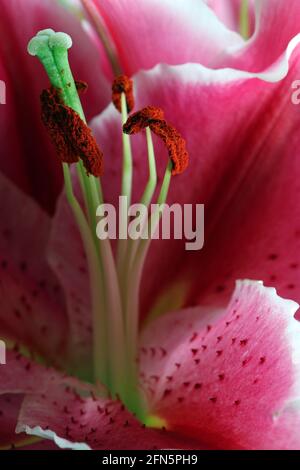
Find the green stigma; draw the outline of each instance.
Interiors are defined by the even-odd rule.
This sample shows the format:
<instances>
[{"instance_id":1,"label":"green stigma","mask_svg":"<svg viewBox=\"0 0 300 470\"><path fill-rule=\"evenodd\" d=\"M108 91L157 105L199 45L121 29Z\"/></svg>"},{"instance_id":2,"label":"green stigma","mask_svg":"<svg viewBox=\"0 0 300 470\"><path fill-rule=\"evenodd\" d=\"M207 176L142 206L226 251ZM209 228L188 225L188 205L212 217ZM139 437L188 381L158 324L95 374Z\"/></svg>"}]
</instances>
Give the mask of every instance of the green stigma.
<instances>
[{"instance_id":1,"label":"green stigma","mask_svg":"<svg viewBox=\"0 0 300 470\"><path fill-rule=\"evenodd\" d=\"M127 408L148 426L159 428L167 427L165 421L155 416L149 416L144 397L139 386L139 370L137 362L139 321L139 298L142 274L145 260L152 236L145 227L147 220L143 221L143 235L150 235L137 240L118 240L116 260L113 252L110 239L97 239L97 209L103 202L103 192L100 178L86 173L81 161L75 164L85 208L78 200L73 187L74 183L68 163L63 163L63 170L66 196L79 230L85 251L89 270L90 292L93 327L93 377L86 377L81 373L80 378L105 385L111 398L120 398ZM66 33L45 29L32 38L28 45L28 53L38 58L44 67L52 86L58 90L64 105L74 111L86 123L85 116L68 59L68 51L72 46L72 39ZM126 95L122 92L121 106L120 131L123 143L123 158L122 179L120 194L127 197L129 205L132 197L133 163L130 136L123 133L122 128L127 119ZM148 207L153 199L157 185L156 161L150 128L146 127L146 145L149 175L140 203ZM163 207L167 197L171 180L172 164L170 159L167 165L156 203L158 207ZM120 214L121 225L127 234L130 220L125 208ZM151 217L151 231L155 232L162 212L158 209ZM82 363L75 371L82 371Z\"/></svg>"},{"instance_id":2,"label":"green stigma","mask_svg":"<svg viewBox=\"0 0 300 470\"><path fill-rule=\"evenodd\" d=\"M242 37L246 40L249 39L250 34L249 15L249 4L248 0L241 0L240 15L240 33Z\"/></svg>"}]
</instances>

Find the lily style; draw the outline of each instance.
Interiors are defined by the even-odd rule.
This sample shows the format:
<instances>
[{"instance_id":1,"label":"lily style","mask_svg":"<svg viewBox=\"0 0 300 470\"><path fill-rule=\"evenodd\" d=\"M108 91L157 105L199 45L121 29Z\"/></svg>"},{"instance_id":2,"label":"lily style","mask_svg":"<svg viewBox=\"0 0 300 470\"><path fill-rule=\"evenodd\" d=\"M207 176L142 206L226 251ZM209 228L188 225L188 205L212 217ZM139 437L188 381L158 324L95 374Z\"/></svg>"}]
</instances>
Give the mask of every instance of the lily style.
<instances>
[{"instance_id":1,"label":"lily style","mask_svg":"<svg viewBox=\"0 0 300 470\"><path fill-rule=\"evenodd\" d=\"M0 105L1 127L0 196L0 338L6 345L6 364L0 364L0 448L139 449L299 449L300 326L298 321L300 229L298 167L300 109L291 101L292 84L300 75L299 0L267 0L254 2L185 0L115 0L88 0L64 2L5 0L0 25L0 77L7 85L6 105ZM104 202L116 207L124 195L132 204L205 204L205 240L202 250L185 251L185 240L97 238L97 208ZM119 207L120 227L128 230L128 212ZM160 211L155 212L154 228L160 225ZM13 27L22 19L22 28Z\"/></svg>"}]
</instances>

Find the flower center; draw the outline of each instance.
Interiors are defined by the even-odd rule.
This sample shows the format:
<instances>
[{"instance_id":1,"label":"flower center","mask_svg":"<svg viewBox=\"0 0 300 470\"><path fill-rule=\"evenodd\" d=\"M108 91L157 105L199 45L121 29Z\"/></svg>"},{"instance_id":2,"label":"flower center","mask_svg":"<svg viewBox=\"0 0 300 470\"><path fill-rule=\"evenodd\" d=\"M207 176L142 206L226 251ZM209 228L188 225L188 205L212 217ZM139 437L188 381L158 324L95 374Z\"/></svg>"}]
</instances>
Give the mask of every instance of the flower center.
<instances>
[{"instance_id":1,"label":"flower center","mask_svg":"<svg viewBox=\"0 0 300 470\"><path fill-rule=\"evenodd\" d=\"M134 105L132 81L123 75L116 78L112 88L112 101L121 113L120 127L123 143L123 161L121 195L126 204L119 208L120 233L130 233L130 220L128 214L128 207L131 202L133 168L130 135L145 130L148 154L149 178L140 202L149 209L157 184L156 164L152 136L152 132L162 139L168 151L169 159L156 203L156 210L152 213L149 222L147 214L140 222L142 228L141 235L138 239L124 237L118 240L116 258L114 257L109 237L97 238L97 209L103 202L103 193L100 180L103 156L86 122L78 93L84 86L81 82L75 82L68 61L68 50L72 44L71 38L65 33L56 33L50 29L40 32L31 40L28 46L29 53L38 57L45 69L51 82L51 87L43 92L41 96L43 122L47 128L63 167L66 196L78 226L86 253L89 272L93 322L93 359L94 383L104 384L113 398L120 398L129 410L135 413L138 418L145 423L152 422L154 418L149 418L144 398L139 388L138 378L139 374L137 358L138 341L139 293L144 263L151 240L151 236L157 228L163 207L167 197L172 175L183 172L188 163L188 155L185 148L185 142L177 131L165 121L162 110L149 106L127 117ZM75 194L69 164L75 164L85 207L81 206Z\"/></svg>"}]
</instances>

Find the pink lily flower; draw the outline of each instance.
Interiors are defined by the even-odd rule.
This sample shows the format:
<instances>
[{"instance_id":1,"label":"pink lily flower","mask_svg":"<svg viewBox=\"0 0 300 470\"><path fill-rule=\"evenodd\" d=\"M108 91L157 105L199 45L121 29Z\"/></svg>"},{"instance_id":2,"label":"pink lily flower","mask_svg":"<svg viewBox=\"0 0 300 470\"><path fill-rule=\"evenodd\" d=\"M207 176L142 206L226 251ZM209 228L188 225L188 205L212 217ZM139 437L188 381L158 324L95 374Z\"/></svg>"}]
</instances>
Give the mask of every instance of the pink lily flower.
<instances>
[{"instance_id":1,"label":"pink lily flower","mask_svg":"<svg viewBox=\"0 0 300 470\"><path fill-rule=\"evenodd\" d=\"M253 39L232 51L220 48L217 59L211 58L211 69L198 64L170 65L159 65L134 77L137 110L149 104L161 107L186 139L191 161L189 169L172 181L168 202L205 202L206 208L206 248L198 254L185 252L181 242L157 241L152 245L141 282L141 313L149 321L141 330L139 340L140 388L146 401L147 415L143 422L132 415L116 397L112 400L99 385L90 383L94 339L86 260L78 230L64 194L60 198L52 220L31 200L1 176L1 288L2 292L1 329L4 339L18 341L22 348L7 352L7 366L0 366L1 419L6 419L0 439L7 443L15 440L14 427L19 432L50 439L62 448L97 449L173 448L298 449L300 445L297 429L299 420L299 323L293 318L299 304L276 295L275 289L256 281L239 281L233 292L233 283L240 278L263 279L267 285L275 285L282 296L297 299L297 248L299 243L297 186L294 182L297 166L296 156L298 139L297 109L290 101L290 84L296 77L299 58L297 22L300 12L299 2L291 1L288 10L284 1L278 1L276 11L264 22L269 1L261 14L261 21ZM122 141L120 116L111 105L91 123L106 158L106 171L103 186L106 201L115 202L120 192ZM116 44L130 44L134 59L126 58L124 49L118 53L131 74L143 67L140 36L134 37L127 18L121 28L122 15L114 16L114 10L105 13L106 2L102 2L103 14ZM147 180L145 160L145 136L132 137L134 172L133 200L138 201ZM166 161L166 150L154 139L159 176ZM284 17L287 27L276 34ZM232 69L216 68L226 61ZM217 29L220 23L208 12ZM135 50L140 57L141 65L136 64ZM150 56L147 69L156 64ZM35 354L29 358L24 345ZM167 310L165 315L150 319Z\"/></svg>"},{"instance_id":2,"label":"pink lily flower","mask_svg":"<svg viewBox=\"0 0 300 470\"><path fill-rule=\"evenodd\" d=\"M45 0L41 3L37 0L29 0L25 2L18 0L2 0L0 65L1 79L7 83L7 100L6 113L1 113L1 142L3 142L3 156L9 151L13 158L1 158L0 169L21 188L36 199L48 212L53 213L55 200L62 188L62 179L61 170L39 118L39 91L45 87L47 82L43 73L38 64L33 64L29 57L24 56L24 51L29 40L35 33L50 24L57 30L63 30L70 34L79 46L70 57L73 70L78 78L89 82L89 91L87 96L82 96L88 119L102 111L109 102L110 97L109 92L111 82L113 78L104 49L100 41L93 41L80 25L80 21L73 12L64 8L55 0ZM148 69L160 62L176 64L192 61L206 63L219 53L222 48L236 43L240 38L226 29L215 19L213 29L204 44L202 40L205 27L202 11L208 9L201 2L191 1L188 9L182 2L178 10L172 13L172 23L168 22L168 29L163 29L177 41L183 43L186 39L186 30L189 31L189 48L183 47L174 49L167 47L159 53L160 48L152 47L150 34L147 40L148 54L141 53L143 44L133 51L131 61L136 56L135 66L126 71L129 75L143 68ZM146 7L146 15L154 12L147 25L153 24L152 35L155 29L159 8L152 8L151 4L146 2L136 14L144 14L143 8ZM179 18L184 12L186 27L179 28L180 24ZM172 10L171 3L165 3L165 10L167 17ZM36 130L35 139L27 140L33 126ZM126 5L121 3L122 11L120 12L122 19L127 11ZM193 29L191 22L191 7L196 15ZM28 76L25 94L23 81L18 78ZM22 28L15 27L22 17ZM43 162L40 158L41 152L47 156ZM103 7L109 9L108 1ZM195 42L199 47L194 48ZM198 50L195 56L194 49ZM9 141L7 135L11 136Z\"/></svg>"}]
</instances>

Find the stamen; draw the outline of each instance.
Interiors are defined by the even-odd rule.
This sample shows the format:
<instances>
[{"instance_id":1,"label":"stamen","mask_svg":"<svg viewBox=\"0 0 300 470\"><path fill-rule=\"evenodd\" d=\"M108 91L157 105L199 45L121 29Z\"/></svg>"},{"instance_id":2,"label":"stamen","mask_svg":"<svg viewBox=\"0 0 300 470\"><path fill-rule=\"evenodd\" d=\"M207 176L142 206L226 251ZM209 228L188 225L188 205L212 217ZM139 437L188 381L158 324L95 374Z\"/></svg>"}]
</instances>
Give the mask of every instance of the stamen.
<instances>
[{"instance_id":1,"label":"stamen","mask_svg":"<svg viewBox=\"0 0 300 470\"><path fill-rule=\"evenodd\" d=\"M148 205L152 198L156 181L155 158L152 143L150 129L163 139L168 149L171 158L167 166L157 201L157 208L150 218L150 226L145 227L143 231L142 239L129 245L130 250L127 259L129 262L127 267L128 272L126 312L125 316L126 322L126 339L128 363L128 395L133 402L137 400L140 404L139 410L141 410L139 416L145 423L145 417L142 413L143 409L143 404L140 397L135 390L138 390L138 369L135 360L138 339L139 299L139 293L142 276L143 268L148 250L151 242L151 238L157 227L168 193L172 172L177 173L183 170L187 164L187 156L183 139L180 135L173 127L168 125L164 119L163 111L159 108L147 107L129 117L126 123L123 127L124 131L130 134L138 132L146 127L147 138L150 178L142 199Z\"/></svg>"},{"instance_id":2,"label":"stamen","mask_svg":"<svg viewBox=\"0 0 300 470\"><path fill-rule=\"evenodd\" d=\"M123 126L123 131L129 135L138 133L158 120L164 120L164 115L163 110L152 106L148 106L134 113L129 117L127 121Z\"/></svg>"},{"instance_id":3,"label":"stamen","mask_svg":"<svg viewBox=\"0 0 300 470\"><path fill-rule=\"evenodd\" d=\"M151 202L152 198L154 194L157 183L157 176L156 163L153 143L152 138L151 131L149 127L147 127L146 130L148 157L149 177L143 194L141 199L139 203L147 207L148 208ZM129 276L131 265L134 259L137 250L139 245L139 240L135 240L130 237L129 243L126 261L126 264L128 271L127 275ZM143 228L147 220L143 220L141 224Z\"/></svg>"},{"instance_id":4,"label":"stamen","mask_svg":"<svg viewBox=\"0 0 300 470\"><path fill-rule=\"evenodd\" d=\"M139 312L139 295L142 276L144 264L151 241L151 237L155 230L162 212L161 208L164 204L167 198L169 188L171 179L171 168L172 164L170 160L167 166L162 184L157 201L157 210L151 216L151 225L145 230L149 231L149 237L145 239L142 235L142 239L137 245L136 254L129 267L130 271L129 281L127 287L126 320L126 337L128 364L128 385L129 391L128 395L133 407L135 401L140 404L139 407L140 412L139 417L145 423L146 417L145 412L141 398L137 393L138 387L138 368L135 360L138 342Z\"/></svg>"},{"instance_id":5,"label":"stamen","mask_svg":"<svg viewBox=\"0 0 300 470\"><path fill-rule=\"evenodd\" d=\"M242 37L246 40L248 39L250 35L249 14L249 1L247 0L241 0L240 15L240 33Z\"/></svg>"},{"instance_id":6,"label":"stamen","mask_svg":"<svg viewBox=\"0 0 300 470\"><path fill-rule=\"evenodd\" d=\"M167 422L163 419L157 416L153 415L149 415L144 422L145 425L152 428L159 429L167 428Z\"/></svg>"},{"instance_id":7,"label":"stamen","mask_svg":"<svg viewBox=\"0 0 300 470\"><path fill-rule=\"evenodd\" d=\"M121 98L123 92L125 94L127 107L127 112L130 113L134 107L133 84L132 80L125 75L119 75L114 81L112 87L112 100L116 108L120 112L122 112Z\"/></svg>"},{"instance_id":8,"label":"stamen","mask_svg":"<svg viewBox=\"0 0 300 470\"><path fill-rule=\"evenodd\" d=\"M167 148L170 159L173 165L172 170L172 175L180 174L187 168L189 159L185 141L176 129L165 121L163 111L159 108L149 106L131 115L123 127L123 131L128 134L135 134L139 132L143 129L149 126L152 132L162 139Z\"/></svg>"},{"instance_id":9,"label":"stamen","mask_svg":"<svg viewBox=\"0 0 300 470\"><path fill-rule=\"evenodd\" d=\"M56 150L58 156L62 162L71 163L77 162L81 159L88 174L91 174L97 177L101 176L103 171L103 155L98 146L89 128L73 109L63 104L59 91L52 86L50 88L43 91L41 95L42 115L42 120L48 131Z\"/></svg>"},{"instance_id":10,"label":"stamen","mask_svg":"<svg viewBox=\"0 0 300 470\"><path fill-rule=\"evenodd\" d=\"M118 241L117 258L117 267L122 297L124 301L124 296L122 290L122 285L126 284L124 280L125 262L126 256L128 221L128 207L131 203L132 187L132 174L133 170L132 155L130 136L126 135L122 130L123 154L122 183L121 194L126 197L121 201L123 201L119 216L120 220L120 231L121 235ZM122 126L124 125L128 118L127 110L128 106L127 100L125 92L122 92L120 96L122 119ZM133 99L132 86L133 88L132 81L129 86L131 89L132 101Z\"/></svg>"},{"instance_id":11,"label":"stamen","mask_svg":"<svg viewBox=\"0 0 300 470\"><path fill-rule=\"evenodd\" d=\"M180 173L184 172L188 165L189 159L188 153L186 149L186 143L178 131L172 126L164 121L158 121L150 125L152 132L162 139L166 146L168 150L169 156L173 164L172 175L180 174Z\"/></svg>"},{"instance_id":12,"label":"stamen","mask_svg":"<svg viewBox=\"0 0 300 470\"><path fill-rule=\"evenodd\" d=\"M93 356L94 362L94 370L95 380L101 378L103 385L108 385L109 381L108 360L106 355L107 347L107 326L105 316L99 316L99 313L105 309L104 295L103 288L96 281L102 277L101 266L98 261L98 256L95 256L94 247L94 242L93 237L83 211L74 194L72 184L71 176L67 164L63 163L66 196L71 208L80 231L81 236L86 252L90 276L92 304L92 310L94 326L93 330L94 338Z\"/></svg>"},{"instance_id":13,"label":"stamen","mask_svg":"<svg viewBox=\"0 0 300 470\"><path fill-rule=\"evenodd\" d=\"M164 422L157 417L147 417L145 403L139 387L139 379L137 358L139 314L139 293L144 263L151 240L165 206L172 175L184 172L189 162L184 140L176 129L165 121L163 111L159 108L149 106L127 118L134 105L132 81L124 75L118 76L113 83L112 92L113 103L122 114L123 163L122 186L121 193L130 205L132 189L132 155L129 134L134 134L146 128L149 171L149 178L142 196L141 203L149 207L154 195L157 183L156 164L151 131L162 139L168 151L169 159L158 197L155 212L151 213L150 224L147 223L148 215L142 222L142 234L140 239L127 241L129 218L126 208L120 208L119 227L124 228L126 238L118 240L117 261L117 271L109 238L99 241L96 237L96 209L103 201L101 183L98 177L102 172L103 157L86 122L78 94L85 91L87 87L84 82L75 82L68 61L67 49L72 46L72 40L68 35L48 29L41 32L31 40L27 50L33 55L37 55L46 69L52 86L41 95L43 121L49 132L63 166L66 194L79 228L87 257L91 287L94 342L94 382L99 381L107 386L113 399L119 396L130 411L134 412L139 419L151 426L163 426ZM86 215L74 194L69 165L75 162L87 210ZM88 0L81 0L86 5L92 5ZM120 295L120 283L122 288L122 295Z\"/></svg>"}]
</instances>

